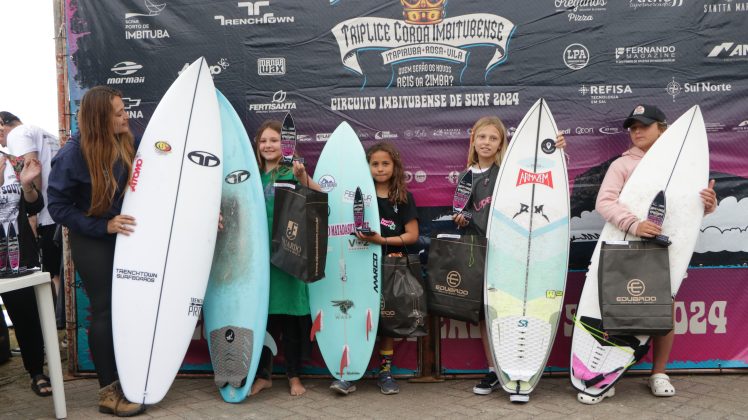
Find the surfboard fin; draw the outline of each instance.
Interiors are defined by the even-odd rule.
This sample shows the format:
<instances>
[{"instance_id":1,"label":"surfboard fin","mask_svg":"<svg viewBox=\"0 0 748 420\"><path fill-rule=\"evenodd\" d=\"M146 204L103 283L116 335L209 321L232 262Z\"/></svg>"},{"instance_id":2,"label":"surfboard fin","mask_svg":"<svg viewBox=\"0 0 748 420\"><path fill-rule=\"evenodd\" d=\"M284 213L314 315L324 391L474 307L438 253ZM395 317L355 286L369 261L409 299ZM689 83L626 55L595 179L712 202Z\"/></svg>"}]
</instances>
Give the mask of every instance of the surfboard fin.
<instances>
[{"instance_id":1,"label":"surfboard fin","mask_svg":"<svg viewBox=\"0 0 748 420\"><path fill-rule=\"evenodd\" d=\"M344 368L348 367L350 362L349 353L349 349L348 345L344 345L343 350L343 351L340 362L340 375L342 380Z\"/></svg>"},{"instance_id":2,"label":"surfboard fin","mask_svg":"<svg viewBox=\"0 0 748 420\"><path fill-rule=\"evenodd\" d=\"M321 330L323 326L322 316L323 314L322 310L319 310L313 322L313 324L310 333L310 341L314 341L317 332L321 331Z\"/></svg>"},{"instance_id":3,"label":"surfboard fin","mask_svg":"<svg viewBox=\"0 0 748 420\"><path fill-rule=\"evenodd\" d=\"M270 334L266 331L263 345L264 347L268 347L274 357L277 355L277 345L274 339L271 334Z\"/></svg>"},{"instance_id":4,"label":"surfboard fin","mask_svg":"<svg viewBox=\"0 0 748 420\"><path fill-rule=\"evenodd\" d=\"M371 309L367 309L366 328L366 332L367 342L369 339L369 334L372 330L373 326L372 321L372 316Z\"/></svg>"}]
</instances>

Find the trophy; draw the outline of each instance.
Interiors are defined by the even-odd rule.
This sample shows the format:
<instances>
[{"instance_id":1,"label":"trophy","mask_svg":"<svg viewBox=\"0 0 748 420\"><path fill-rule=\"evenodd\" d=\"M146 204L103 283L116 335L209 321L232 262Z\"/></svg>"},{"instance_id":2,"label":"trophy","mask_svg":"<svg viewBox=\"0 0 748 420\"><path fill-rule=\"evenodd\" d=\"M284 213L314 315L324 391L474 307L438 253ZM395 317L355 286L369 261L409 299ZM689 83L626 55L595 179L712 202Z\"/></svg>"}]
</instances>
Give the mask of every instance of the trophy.
<instances>
[{"instance_id":1,"label":"trophy","mask_svg":"<svg viewBox=\"0 0 748 420\"><path fill-rule=\"evenodd\" d=\"M354 196L353 209L354 223L355 231L363 234L364 235L369 236L374 234L369 227L364 227L364 201L362 192L359 186L357 188ZM351 233L354 235L356 233Z\"/></svg>"},{"instance_id":2,"label":"trophy","mask_svg":"<svg viewBox=\"0 0 748 420\"><path fill-rule=\"evenodd\" d=\"M454 194L453 201L453 214L462 214L469 221L472 217L472 213L464 211L469 200L472 190L473 178L472 171L468 170L459 181Z\"/></svg>"},{"instance_id":3,"label":"trophy","mask_svg":"<svg viewBox=\"0 0 748 420\"><path fill-rule=\"evenodd\" d=\"M648 213L647 220L661 227L665 218L666 208L666 204L665 193L661 189L655 197L650 206ZM657 235L653 238L648 239L663 246L669 246L671 243L668 236L662 235Z\"/></svg>"},{"instance_id":4,"label":"trophy","mask_svg":"<svg viewBox=\"0 0 748 420\"><path fill-rule=\"evenodd\" d=\"M281 149L282 157L280 163L286 165L291 165L294 159L294 153L296 146L296 131L293 119L290 113L287 113L283 121L281 129ZM303 163L303 160L297 159L302 163Z\"/></svg>"}]
</instances>

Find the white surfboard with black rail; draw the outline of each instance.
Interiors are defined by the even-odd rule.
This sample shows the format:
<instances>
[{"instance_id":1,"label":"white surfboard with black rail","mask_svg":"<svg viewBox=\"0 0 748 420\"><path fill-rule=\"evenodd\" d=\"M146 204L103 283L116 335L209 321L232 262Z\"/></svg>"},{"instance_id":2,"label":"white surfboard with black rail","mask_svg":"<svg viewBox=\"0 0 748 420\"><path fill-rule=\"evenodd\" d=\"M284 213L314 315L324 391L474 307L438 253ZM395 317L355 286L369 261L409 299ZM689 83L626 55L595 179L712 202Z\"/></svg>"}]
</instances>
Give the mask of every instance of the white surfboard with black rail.
<instances>
[{"instance_id":1,"label":"white surfboard with black rail","mask_svg":"<svg viewBox=\"0 0 748 420\"><path fill-rule=\"evenodd\" d=\"M569 254L569 203L568 178L564 152L555 146L557 127L546 102L541 98L531 108L520 123L510 143L495 185L488 224L488 249L485 274L485 297L486 321L490 344L498 378L504 390L509 393L511 402L526 402L540 379L552 347L562 308Z\"/></svg>"},{"instance_id":2,"label":"white surfboard with black rail","mask_svg":"<svg viewBox=\"0 0 748 420\"><path fill-rule=\"evenodd\" d=\"M131 183L124 199L122 214L133 215L137 223L131 236L118 235L114 260L112 292L112 315L115 355L122 388L130 401L153 405L163 398L174 380L192 338L201 309L209 275L216 240L221 194L222 168L222 142L219 110L211 75L204 58L199 58L180 75L163 96L148 124L135 158Z\"/></svg>"},{"instance_id":3,"label":"white surfboard with black rail","mask_svg":"<svg viewBox=\"0 0 748 420\"><path fill-rule=\"evenodd\" d=\"M675 296L686 273L696 242L704 213L704 207L699 194L700 190L707 187L709 172L709 152L705 126L699 106L694 106L686 112L665 131L644 156L621 191L618 201L625 206L641 220L645 220L651 203L660 190L665 190L667 208L662 227L663 234L669 236L672 243L669 248L671 291ZM574 321L571 358L571 382L578 391L594 397L603 394L622 376L625 371L647 353L650 336L610 336L603 330L598 296L598 267L600 248L603 241L619 241L624 239L624 232L607 222L603 229L593 254ZM641 240L629 234L627 240Z\"/></svg>"}]
</instances>

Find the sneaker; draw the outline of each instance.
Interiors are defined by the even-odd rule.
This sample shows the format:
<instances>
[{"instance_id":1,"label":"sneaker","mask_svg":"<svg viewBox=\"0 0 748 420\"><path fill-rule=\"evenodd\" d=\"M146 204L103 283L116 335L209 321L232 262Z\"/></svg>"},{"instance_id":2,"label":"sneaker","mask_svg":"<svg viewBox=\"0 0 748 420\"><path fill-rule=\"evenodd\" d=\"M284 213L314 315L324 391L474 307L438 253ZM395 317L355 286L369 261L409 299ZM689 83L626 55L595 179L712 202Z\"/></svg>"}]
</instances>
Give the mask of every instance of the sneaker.
<instances>
[{"instance_id":1,"label":"sneaker","mask_svg":"<svg viewBox=\"0 0 748 420\"><path fill-rule=\"evenodd\" d=\"M336 380L331 384L329 388L334 391L338 393L343 395L347 395L352 392L356 391L356 385L352 382L347 381L343 380Z\"/></svg>"},{"instance_id":2,"label":"sneaker","mask_svg":"<svg viewBox=\"0 0 748 420\"><path fill-rule=\"evenodd\" d=\"M392 376L390 372L381 372L378 377L378 381L377 382L380 388L381 393L386 395L395 394L399 393L400 389L398 384Z\"/></svg>"},{"instance_id":3,"label":"sneaker","mask_svg":"<svg viewBox=\"0 0 748 420\"><path fill-rule=\"evenodd\" d=\"M11 351L11 355L16 356L21 356L21 348L19 347L15 347L17 348L11 348L10 353Z\"/></svg>"},{"instance_id":4,"label":"sneaker","mask_svg":"<svg viewBox=\"0 0 748 420\"><path fill-rule=\"evenodd\" d=\"M499 388L500 386L499 380L495 372L489 372L478 384L474 386L473 391L475 394L482 395L489 395L493 391Z\"/></svg>"},{"instance_id":5,"label":"sneaker","mask_svg":"<svg viewBox=\"0 0 748 420\"><path fill-rule=\"evenodd\" d=\"M675 390L673 386L670 381L668 375L661 373L650 375L648 383L650 389L653 395L660 397L670 397L675 395Z\"/></svg>"},{"instance_id":6,"label":"sneaker","mask_svg":"<svg viewBox=\"0 0 748 420\"><path fill-rule=\"evenodd\" d=\"M602 402L606 398L615 396L615 387L611 387L611 388L602 394L597 396L591 396L580 392L577 396L577 400L581 403L589 405L594 405Z\"/></svg>"}]
</instances>

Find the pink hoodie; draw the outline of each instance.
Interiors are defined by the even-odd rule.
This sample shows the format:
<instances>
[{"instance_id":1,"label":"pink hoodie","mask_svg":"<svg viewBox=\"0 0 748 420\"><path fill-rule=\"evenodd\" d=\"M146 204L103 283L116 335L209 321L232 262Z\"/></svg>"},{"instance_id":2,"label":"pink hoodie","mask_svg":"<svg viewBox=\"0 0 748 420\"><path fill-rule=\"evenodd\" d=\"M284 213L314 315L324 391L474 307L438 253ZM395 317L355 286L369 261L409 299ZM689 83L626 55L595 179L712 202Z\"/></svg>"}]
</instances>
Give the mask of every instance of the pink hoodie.
<instances>
[{"instance_id":1,"label":"pink hoodie","mask_svg":"<svg viewBox=\"0 0 748 420\"><path fill-rule=\"evenodd\" d=\"M645 152L634 146L622 154L622 156L614 161L610 166L601 185L597 198L595 208L605 220L617 226L622 232L628 228L628 233L635 235L640 222L636 216L627 208L618 202L618 198L623 187L636 167L639 163ZM710 208L705 210L705 215L713 212L716 208Z\"/></svg>"}]
</instances>

